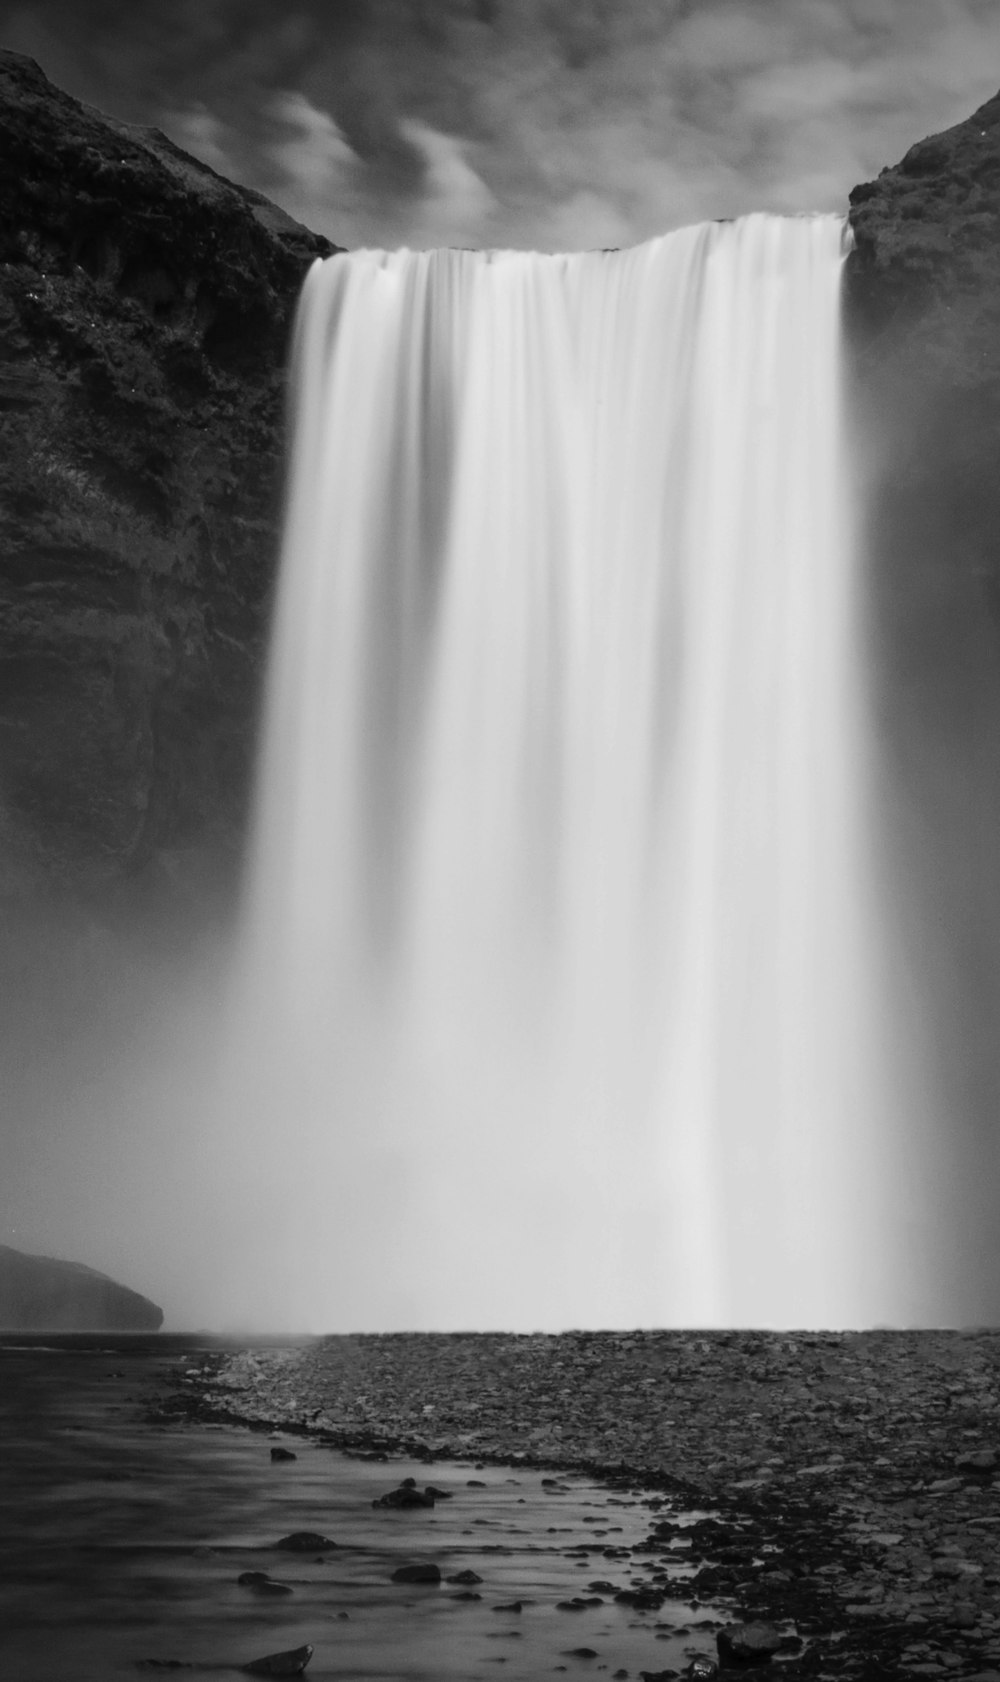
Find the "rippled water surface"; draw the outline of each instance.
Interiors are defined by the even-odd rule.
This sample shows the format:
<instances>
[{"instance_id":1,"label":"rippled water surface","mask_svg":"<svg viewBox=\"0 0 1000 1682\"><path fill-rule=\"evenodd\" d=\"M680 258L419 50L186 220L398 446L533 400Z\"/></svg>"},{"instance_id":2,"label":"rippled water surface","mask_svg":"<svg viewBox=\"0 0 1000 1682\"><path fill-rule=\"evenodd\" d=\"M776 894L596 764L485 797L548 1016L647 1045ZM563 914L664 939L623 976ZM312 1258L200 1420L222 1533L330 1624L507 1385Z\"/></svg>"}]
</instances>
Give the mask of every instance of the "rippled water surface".
<instances>
[{"instance_id":1,"label":"rippled water surface","mask_svg":"<svg viewBox=\"0 0 1000 1682\"><path fill-rule=\"evenodd\" d=\"M671 1602L642 1614L591 1583L625 1588L649 1573L650 1555L628 1552L649 1534L651 1512L642 1491L611 1491L589 1480L465 1463L360 1460L307 1441L212 1425L155 1426L145 1422L146 1403L175 1374L198 1362L198 1348L175 1339L75 1339L50 1345L0 1342L0 1675L15 1682L105 1682L171 1672L140 1668L144 1661L179 1661L199 1672L234 1673L253 1659L309 1642L315 1647L307 1680L503 1679L530 1682L544 1674L681 1669L696 1652L714 1653L712 1610ZM373 1509L372 1502L409 1476L450 1493L432 1509ZM394 1569L430 1561L446 1576L471 1568L484 1580L477 1587L395 1585ZM297 1555L275 1548L279 1538L298 1529L320 1532L337 1546ZM263 1597L236 1581L247 1570L263 1571L292 1588L292 1594ZM296 1453L295 1461L272 1463L269 1451L279 1439ZM580 1611L558 1608L573 1596L600 1601ZM683 1596L682 1549L669 1568Z\"/></svg>"}]
</instances>

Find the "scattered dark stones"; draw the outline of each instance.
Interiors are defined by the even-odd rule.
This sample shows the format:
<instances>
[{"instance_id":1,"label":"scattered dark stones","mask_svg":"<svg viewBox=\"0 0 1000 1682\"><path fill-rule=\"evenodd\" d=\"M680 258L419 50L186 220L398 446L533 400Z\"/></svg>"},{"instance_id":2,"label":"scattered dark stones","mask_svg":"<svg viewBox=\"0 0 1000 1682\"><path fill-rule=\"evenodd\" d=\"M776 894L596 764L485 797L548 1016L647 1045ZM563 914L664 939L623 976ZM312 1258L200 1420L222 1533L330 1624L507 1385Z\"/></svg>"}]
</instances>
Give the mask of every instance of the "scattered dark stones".
<instances>
[{"instance_id":1,"label":"scattered dark stones","mask_svg":"<svg viewBox=\"0 0 1000 1682\"><path fill-rule=\"evenodd\" d=\"M650 1588L638 1588L629 1590L620 1590L614 1594L614 1599L618 1602L630 1605L638 1610L659 1610L666 1598L666 1594Z\"/></svg>"},{"instance_id":2,"label":"scattered dark stones","mask_svg":"<svg viewBox=\"0 0 1000 1682\"><path fill-rule=\"evenodd\" d=\"M520 1600L517 1600L505 1603L497 1603L490 1610L500 1613L518 1613L522 1612L524 1603Z\"/></svg>"},{"instance_id":3,"label":"scattered dark stones","mask_svg":"<svg viewBox=\"0 0 1000 1682\"><path fill-rule=\"evenodd\" d=\"M278 1549L298 1553L314 1553L335 1548L338 1544L322 1534L309 1531L298 1531L285 1536L274 1544Z\"/></svg>"},{"instance_id":4,"label":"scattered dark stones","mask_svg":"<svg viewBox=\"0 0 1000 1682\"><path fill-rule=\"evenodd\" d=\"M482 1583L484 1579L472 1569L464 1569L448 1576L446 1580L449 1584L464 1585L477 1585Z\"/></svg>"},{"instance_id":5,"label":"scattered dark stones","mask_svg":"<svg viewBox=\"0 0 1000 1682\"><path fill-rule=\"evenodd\" d=\"M682 1623L670 1608L671 1631L653 1622L668 1600L725 1608L725 1626L761 1624L800 1632L782 1636L775 1676L882 1682L930 1673L911 1668L924 1663L965 1678L1000 1670L1000 1525L989 1471L957 1465L960 1458L990 1451L1000 1410L1000 1332L974 1333L647 1333L520 1337L497 1334L324 1340L291 1359L233 1356L186 1394L185 1407L288 1428L290 1421L350 1420L358 1396L358 1430L315 1427L321 1440L357 1451L487 1457L498 1469L520 1453L549 1475L599 1473L623 1501L641 1495L649 1516L649 1534L633 1549L577 1540L552 1525L550 1537L586 1577L588 1596L612 1599L663 1638L718 1636L717 1622ZM550 1423L560 1426L558 1444L533 1457L529 1438ZM614 1560L620 1581L588 1576L595 1563ZM394 1398L373 1425L370 1397ZM724 1673L760 1673L752 1663L727 1661ZM423 1406L434 1403L434 1436L428 1437ZM563 1604L584 1611L582 1593L564 1595ZM453 1583L456 1593L475 1592L476 1583ZM594 1524L611 1531L604 1511Z\"/></svg>"},{"instance_id":6,"label":"scattered dark stones","mask_svg":"<svg viewBox=\"0 0 1000 1682\"><path fill-rule=\"evenodd\" d=\"M297 1456L294 1452L279 1446L272 1446L270 1450L270 1458L272 1462L287 1462L296 1460Z\"/></svg>"},{"instance_id":7,"label":"scattered dark stones","mask_svg":"<svg viewBox=\"0 0 1000 1682\"><path fill-rule=\"evenodd\" d=\"M582 1659L591 1659L599 1657L598 1652L590 1647L583 1646L578 1648L564 1651L563 1656L568 1657Z\"/></svg>"},{"instance_id":8,"label":"scattered dark stones","mask_svg":"<svg viewBox=\"0 0 1000 1682\"><path fill-rule=\"evenodd\" d=\"M400 1567L393 1571L391 1581L401 1583L435 1585L442 1581L442 1575L439 1567L432 1563L414 1563Z\"/></svg>"}]
</instances>

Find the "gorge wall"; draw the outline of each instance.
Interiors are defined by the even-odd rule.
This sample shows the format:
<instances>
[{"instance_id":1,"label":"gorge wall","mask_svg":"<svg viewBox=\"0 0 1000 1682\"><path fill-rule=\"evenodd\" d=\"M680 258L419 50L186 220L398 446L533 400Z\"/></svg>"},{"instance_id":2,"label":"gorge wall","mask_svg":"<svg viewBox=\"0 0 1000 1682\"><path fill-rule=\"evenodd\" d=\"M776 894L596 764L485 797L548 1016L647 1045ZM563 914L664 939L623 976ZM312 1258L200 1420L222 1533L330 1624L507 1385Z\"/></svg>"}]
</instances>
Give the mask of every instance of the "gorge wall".
<instances>
[{"instance_id":1,"label":"gorge wall","mask_svg":"<svg viewBox=\"0 0 1000 1682\"><path fill-rule=\"evenodd\" d=\"M897 577L899 595L917 597L921 585L935 596L934 642L941 645L941 611L947 616L948 578L972 582L982 607L1000 621L1000 477L995 470L1000 442L1000 94L961 124L912 147L900 164L850 193L850 221L856 243L846 265L845 307L863 416L862 451L868 453L867 471L877 493L873 500L873 548L909 565L910 578ZM934 648L924 646L921 658L934 660Z\"/></svg>"},{"instance_id":2,"label":"gorge wall","mask_svg":"<svg viewBox=\"0 0 1000 1682\"><path fill-rule=\"evenodd\" d=\"M0 52L0 898L67 889L100 897L130 881L161 878L195 897L209 878L225 875L238 849L265 607L274 566L283 459L282 425L285 348L295 299L308 262L333 248L259 195L231 185L153 130L131 128L98 114L56 89L31 60Z\"/></svg>"},{"instance_id":3,"label":"gorge wall","mask_svg":"<svg viewBox=\"0 0 1000 1682\"><path fill-rule=\"evenodd\" d=\"M932 1051L937 1086L927 1104L942 1152L937 1198L953 1297L969 1320L995 1320L1000 1293L996 1233L1000 1212L1000 1065L996 1029L1000 1002L1000 581L1000 95L955 127L914 144L899 164L851 192L850 217L856 243L846 267L845 307L852 353L860 473L867 492L866 570L871 592L882 805L890 838L886 891L899 899L905 936L895 987L913 999L916 1030Z\"/></svg>"}]
</instances>

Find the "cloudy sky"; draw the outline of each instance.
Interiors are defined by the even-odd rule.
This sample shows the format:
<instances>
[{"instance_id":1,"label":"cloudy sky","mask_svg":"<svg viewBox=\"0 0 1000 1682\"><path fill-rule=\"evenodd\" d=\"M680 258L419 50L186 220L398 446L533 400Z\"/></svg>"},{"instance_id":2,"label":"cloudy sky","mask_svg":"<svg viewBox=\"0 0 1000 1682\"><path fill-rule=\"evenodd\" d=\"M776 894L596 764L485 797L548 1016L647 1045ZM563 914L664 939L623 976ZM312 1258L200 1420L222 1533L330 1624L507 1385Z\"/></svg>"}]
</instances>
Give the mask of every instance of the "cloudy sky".
<instances>
[{"instance_id":1,"label":"cloudy sky","mask_svg":"<svg viewBox=\"0 0 1000 1682\"><path fill-rule=\"evenodd\" d=\"M78 96L129 121L152 123L224 174L264 191L309 225L345 245L517 245L553 249L629 243L688 221L758 210L842 209L851 186L899 158L911 143L962 118L1000 88L1000 8L995 0L26 0L0 7L0 43L35 56L52 79Z\"/></svg>"}]
</instances>

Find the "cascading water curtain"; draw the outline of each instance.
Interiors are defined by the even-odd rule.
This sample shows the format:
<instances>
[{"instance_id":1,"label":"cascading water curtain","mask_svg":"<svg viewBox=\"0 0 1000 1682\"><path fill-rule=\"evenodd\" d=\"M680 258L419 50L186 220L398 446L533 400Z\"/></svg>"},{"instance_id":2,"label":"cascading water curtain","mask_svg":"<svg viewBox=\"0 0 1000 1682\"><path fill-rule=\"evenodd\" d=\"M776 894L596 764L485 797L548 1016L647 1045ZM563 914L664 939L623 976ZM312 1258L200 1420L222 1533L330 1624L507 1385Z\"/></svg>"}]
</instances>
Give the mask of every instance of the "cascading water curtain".
<instances>
[{"instance_id":1,"label":"cascading water curtain","mask_svg":"<svg viewBox=\"0 0 1000 1682\"><path fill-rule=\"evenodd\" d=\"M851 509L841 430L838 297L844 235L839 219L757 217L681 230L629 251L556 256L511 252L355 252L315 265L305 285L295 340L293 456L234 1024L248 1150L259 1164L257 1200L244 1212L288 1297L272 1314L318 1329L870 1323L899 1309L888 1175L897 1105L869 813L870 754Z\"/></svg>"}]
</instances>

